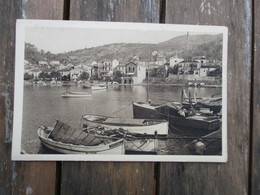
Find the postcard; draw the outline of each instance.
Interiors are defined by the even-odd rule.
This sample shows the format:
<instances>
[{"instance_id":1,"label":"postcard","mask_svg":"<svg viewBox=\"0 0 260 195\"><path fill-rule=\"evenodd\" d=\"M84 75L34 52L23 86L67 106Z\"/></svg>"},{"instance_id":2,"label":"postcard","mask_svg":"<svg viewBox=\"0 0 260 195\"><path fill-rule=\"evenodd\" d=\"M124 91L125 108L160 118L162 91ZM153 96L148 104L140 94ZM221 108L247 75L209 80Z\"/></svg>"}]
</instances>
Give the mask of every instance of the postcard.
<instances>
[{"instance_id":1,"label":"postcard","mask_svg":"<svg viewBox=\"0 0 260 195\"><path fill-rule=\"evenodd\" d=\"M216 26L162 24L107 22L75 21L26 20L17 20L16 31L15 91L14 104L14 114L12 160L33 161L142 161L175 162L227 162L227 47L228 31L226 27Z\"/></svg>"}]
</instances>

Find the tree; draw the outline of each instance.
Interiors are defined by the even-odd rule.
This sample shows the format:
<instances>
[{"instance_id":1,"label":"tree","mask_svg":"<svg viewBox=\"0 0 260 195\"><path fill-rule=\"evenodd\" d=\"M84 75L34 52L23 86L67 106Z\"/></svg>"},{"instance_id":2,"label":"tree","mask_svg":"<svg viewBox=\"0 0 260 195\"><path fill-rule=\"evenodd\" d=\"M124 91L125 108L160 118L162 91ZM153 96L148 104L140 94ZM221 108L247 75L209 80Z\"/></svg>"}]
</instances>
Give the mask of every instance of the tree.
<instances>
[{"instance_id":1,"label":"tree","mask_svg":"<svg viewBox=\"0 0 260 195\"><path fill-rule=\"evenodd\" d=\"M46 72L41 72L38 77L39 78L43 80L49 79L50 77L50 75Z\"/></svg>"},{"instance_id":2,"label":"tree","mask_svg":"<svg viewBox=\"0 0 260 195\"><path fill-rule=\"evenodd\" d=\"M29 73L24 73L24 80L29 80L33 79L33 75L27 74Z\"/></svg>"},{"instance_id":3,"label":"tree","mask_svg":"<svg viewBox=\"0 0 260 195\"><path fill-rule=\"evenodd\" d=\"M49 78L54 78L56 80L60 80L62 76L61 75L58 71L52 71L49 76L51 77Z\"/></svg>"},{"instance_id":4,"label":"tree","mask_svg":"<svg viewBox=\"0 0 260 195\"><path fill-rule=\"evenodd\" d=\"M80 76L80 80L88 80L89 76L89 73L88 73L84 71L83 71Z\"/></svg>"},{"instance_id":5,"label":"tree","mask_svg":"<svg viewBox=\"0 0 260 195\"><path fill-rule=\"evenodd\" d=\"M179 67L180 66L176 65L173 67L169 67L167 74L167 76L170 74L176 74L174 75L178 74L179 68Z\"/></svg>"},{"instance_id":6,"label":"tree","mask_svg":"<svg viewBox=\"0 0 260 195\"><path fill-rule=\"evenodd\" d=\"M64 81L70 81L70 75L66 75L62 76L61 80Z\"/></svg>"}]
</instances>

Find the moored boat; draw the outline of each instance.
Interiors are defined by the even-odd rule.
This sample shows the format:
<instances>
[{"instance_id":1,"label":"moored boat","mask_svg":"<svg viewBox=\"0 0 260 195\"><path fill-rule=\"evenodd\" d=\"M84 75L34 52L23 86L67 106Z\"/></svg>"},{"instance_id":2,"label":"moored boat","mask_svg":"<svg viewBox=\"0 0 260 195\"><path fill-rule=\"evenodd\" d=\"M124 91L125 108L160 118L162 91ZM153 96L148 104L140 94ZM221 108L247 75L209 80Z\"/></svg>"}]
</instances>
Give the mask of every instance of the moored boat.
<instances>
[{"instance_id":1,"label":"moored boat","mask_svg":"<svg viewBox=\"0 0 260 195\"><path fill-rule=\"evenodd\" d=\"M98 137L102 138L103 139L107 139L105 138L111 139L111 137L117 139L124 139L125 146L125 150L127 154L157 154L158 146L158 136L160 135L154 135L140 134L132 133L126 130L122 129L112 129L98 128L95 127L91 128L87 128L86 131L87 131L94 134Z\"/></svg>"},{"instance_id":2,"label":"moored boat","mask_svg":"<svg viewBox=\"0 0 260 195\"><path fill-rule=\"evenodd\" d=\"M61 97L68 98L81 98L88 97L92 97L92 95L86 92L65 92L61 94Z\"/></svg>"},{"instance_id":3,"label":"moored boat","mask_svg":"<svg viewBox=\"0 0 260 195\"><path fill-rule=\"evenodd\" d=\"M149 103L139 102L133 102L133 112L134 118L139 119L163 119L162 115L155 109L161 107L160 105L153 105L148 102Z\"/></svg>"},{"instance_id":4,"label":"moored boat","mask_svg":"<svg viewBox=\"0 0 260 195\"><path fill-rule=\"evenodd\" d=\"M99 85L92 86L91 89L94 90L104 90L108 88L106 87L108 86L104 85L99 84Z\"/></svg>"},{"instance_id":5,"label":"moored boat","mask_svg":"<svg viewBox=\"0 0 260 195\"><path fill-rule=\"evenodd\" d=\"M167 135L168 133L168 123L166 120L154 119L138 119L122 118L110 117L95 115L87 114L82 116L83 120L83 126L86 127L103 127L109 129L116 129L121 128L130 132L131 133L142 134L153 135L157 134L158 135Z\"/></svg>"},{"instance_id":6,"label":"moored boat","mask_svg":"<svg viewBox=\"0 0 260 195\"><path fill-rule=\"evenodd\" d=\"M38 135L43 145L52 150L58 152L68 154L124 154L125 152L124 143L124 139L116 139L118 140L110 139L103 140L98 138L92 134L85 132L82 130L72 128L68 125L59 121L57 121L54 128L46 127L42 126L38 128Z\"/></svg>"},{"instance_id":7,"label":"moored boat","mask_svg":"<svg viewBox=\"0 0 260 195\"><path fill-rule=\"evenodd\" d=\"M199 112L193 109L187 110L184 108L180 109L178 113L176 113L176 108L171 106L171 104L167 104L166 106L156 109L161 115L161 116L169 121L170 128L171 127L176 127L185 132L185 131L189 131L189 133L194 134L203 134L208 133L212 131L217 130L220 128L221 124L221 120L216 116L206 116Z\"/></svg>"}]
</instances>

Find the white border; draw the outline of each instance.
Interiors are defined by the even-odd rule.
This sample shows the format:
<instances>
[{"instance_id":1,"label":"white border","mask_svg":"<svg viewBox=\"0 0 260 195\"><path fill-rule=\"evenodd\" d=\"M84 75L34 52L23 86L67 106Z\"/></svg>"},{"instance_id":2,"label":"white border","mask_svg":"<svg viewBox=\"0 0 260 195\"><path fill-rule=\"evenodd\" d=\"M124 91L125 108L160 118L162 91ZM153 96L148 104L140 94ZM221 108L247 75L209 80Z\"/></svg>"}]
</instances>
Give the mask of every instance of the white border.
<instances>
[{"instance_id":1,"label":"white border","mask_svg":"<svg viewBox=\"0 0 260 195\"><path fill-rule=\"evenodd\" d=\"M188 25L160 24L136 23L108 22L97 22L75 21L36 20L17 20L16 31L16 47L15 68L14 117L13 134L12 153L12 160L31 161L136 161L159 162L227 162L227 53L228 31L227 27L221 26L210 26ZM53 155L45 154L20 154L21 148L22 121L23 105L23 87L24 59L25 27L42 27L65 28L81 28L104 29L118 29L141 30L156 30L202 32L214 32L223 33L222 68L222 147L222 155L209 156L203 155L204 156L194 155L77 155L51 154Z\"/></svg>"}]
</instances>

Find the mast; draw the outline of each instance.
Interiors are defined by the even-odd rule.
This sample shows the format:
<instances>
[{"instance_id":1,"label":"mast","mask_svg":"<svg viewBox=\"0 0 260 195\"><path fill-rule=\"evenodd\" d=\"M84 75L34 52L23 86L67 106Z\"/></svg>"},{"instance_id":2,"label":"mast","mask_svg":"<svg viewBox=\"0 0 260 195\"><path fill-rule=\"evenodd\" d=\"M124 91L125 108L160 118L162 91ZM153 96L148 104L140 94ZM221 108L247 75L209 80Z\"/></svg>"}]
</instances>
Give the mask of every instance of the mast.
<instances>
[{"instance_id":1,"label":"mast","mask_svg":"<svg viewBox=\"0 0 260 195\"><path fill-rule=\"evenodd\" d=\"M189 46L189 32L187 32L186 40L187 46L187 52L186 56L184 60L183 75L183 79L182 92L181 99L181 103L183 103L183 96L184 86L185 82L184 84L185 80L184 81L185 74L185 70L187 63L188 58Z\"/></svg>"},{"instance_id":2,"label":"mast","mask_svg":"<svg viewBox=\"0 0 260 195\"><path fill-rule=\"evenodd\" d=\"M151 52L152 51L149 52L150 54L149 53L150 59L148 58L149 59L148 63L147 72L147 104L149 101L149 69L151 58L151 54L152 56Z\"/></svg>"}]
</instances>

